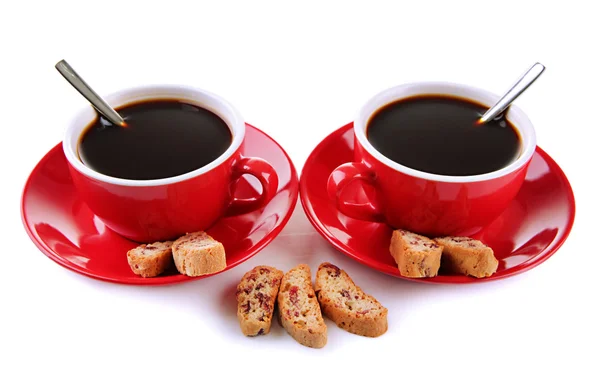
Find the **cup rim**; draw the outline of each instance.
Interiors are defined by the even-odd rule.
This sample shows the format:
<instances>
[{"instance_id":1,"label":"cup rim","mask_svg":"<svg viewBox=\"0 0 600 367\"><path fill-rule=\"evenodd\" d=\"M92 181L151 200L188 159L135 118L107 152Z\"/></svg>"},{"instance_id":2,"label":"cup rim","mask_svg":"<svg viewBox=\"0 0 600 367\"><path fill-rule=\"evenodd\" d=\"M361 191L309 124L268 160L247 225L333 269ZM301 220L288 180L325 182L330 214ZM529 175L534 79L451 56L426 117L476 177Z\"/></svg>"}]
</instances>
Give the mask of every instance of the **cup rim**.
<instances>
[{"instance_id":1,"label":"cup rim","mask_svg":"<svg viewBox=\"0 0 600 367\"><path fill-rule=\"evenodd\" d=\"M456 176L436 174L417 170L398 163L385 156L373 147L367 138L366 133L367 124L373 114L386 105L394 101L420 95L444 95L455 96L489 106L499 100L500 96L485 90L467 85L449 82L433 82L417 82L403 84L386 89L372 97L361 107L353 124L355 136L362 147L377 160L396 171L415 177L437 182L464 183L487 181L508 175L520 169L530 161L536 149L536 135L533 125L525 113L513 103L507 111L507 118L515 128L521 137L522 145L519 157L508 165L498 170L482 174L463 176Z\"/></svg>"},{"instance_id":2,"label":"cup rim","mask_svg":"<svg viewBox=\"0 0 600 367\"><path fill-rule=\"evenodd\" d=\"M114 109L130 103L163 98L172 98L207 109L216 114L227 124L232 134L232 141L228 149L217 158L208 164L195 170L180 175L159 179L143 180L127 179L114 177L100 173L88 167L79 159L77 151L80 138L84 131L98 115L94 108L90 104L82 108L71 117L64 134L63 143L63 151L70 165L80 173L92 179L111 184L123 186L144 187L167 185L187 180L208 172L221 165L237 151L243 142L245 134L245 123L239 111L230 103L222 97L209 91L188 85L174 84L149 84L123 89L116 91L103 97Z\"/></svg>"}]
</instances>

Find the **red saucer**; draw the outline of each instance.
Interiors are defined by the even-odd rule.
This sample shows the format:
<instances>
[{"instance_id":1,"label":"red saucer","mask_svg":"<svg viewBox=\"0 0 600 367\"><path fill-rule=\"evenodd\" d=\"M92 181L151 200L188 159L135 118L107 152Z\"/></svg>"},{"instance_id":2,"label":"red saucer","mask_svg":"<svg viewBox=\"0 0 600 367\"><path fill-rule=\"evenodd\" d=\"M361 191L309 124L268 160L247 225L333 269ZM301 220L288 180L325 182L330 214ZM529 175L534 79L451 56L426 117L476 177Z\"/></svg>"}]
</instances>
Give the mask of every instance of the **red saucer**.
<instances>
[{"instance_id":1,"label":"red saucer","mask_svg":"<svg viewBox=\"0 0 600 367\"><path fill-rule=\"evenodd\" d=\"M189 277L179 274L173 269L168 273L155 278L142 278L132 273L127 262L126 251L138 245L121 237L106 227L79 198L72 183L62 148L59 143L36 166L25 185L21 205L22 219L29 236L42 252L57 263L71 270L97 279L119 283L145 285L168 284L195 280L201 277ZM286 152L271 138L261 131L247 124L246 137L242 154L262 158L270 162L277 172L279 180L278 194L263 208L244 215L224 218L206 231L225 245L227 259L226 271L249 259L270 243L281 231L291 216L297 200L298 180L296 171ZM242 177L237 184L237 197L255 197L260 187L257 179Z\"/></svg>"},{"instance_id":2,"label":"red saucer","mask_svg":"<svg viewBox=\"0 0 600 367\"><path fill-rule=\"evenodd\" d=\"M348 124L331 134L314 149L304 166L300 182L300 193L302 205L309 219L318 232L341 252L362 263L382 272L405 279L431 283L469 283L501 279L529 270L545 261L557 251L566 239L571 229L575 214L575 201L569 182L560 168L547 154L538 147L528 170L526 180L517 196L506 211L491 224L473 236L492 247L499 262L498 271L490 278L477 279L465 276L441 274L435 277L418 279L402 277L389 251L389 245L392 229L385 224L365 222L349 218L338 212L328 198L326 185L329 174L339 165L353 160L354 141L352 124ZM357 181L346 189L348 197L364 198L368 194Z\"/></svg>"}]
</instances>

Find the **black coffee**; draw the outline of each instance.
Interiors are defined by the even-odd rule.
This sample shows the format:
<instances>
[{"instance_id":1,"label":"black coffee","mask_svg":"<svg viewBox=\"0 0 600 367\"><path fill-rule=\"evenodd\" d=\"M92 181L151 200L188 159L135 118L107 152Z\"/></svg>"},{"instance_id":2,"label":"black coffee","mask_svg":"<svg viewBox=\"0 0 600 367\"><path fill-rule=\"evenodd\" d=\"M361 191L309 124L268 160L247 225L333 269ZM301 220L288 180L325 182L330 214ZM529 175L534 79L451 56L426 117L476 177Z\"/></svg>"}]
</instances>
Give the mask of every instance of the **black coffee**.
<instances>
[{"instance_id":1,"label":"black coffee","mask_svg":"<svg viewBox=\"0 0 600 367\"><path fill-rule=\"evenodd\" d=\"M385 156L398 163L417 170L434 174L460 176L474 175L492 172L508 165L518 157L521 147L519 135L510 122L503 118L481 125L475 123L489 107L470 101L449 96L427 96L413 97L393 102L380 109L371 117L367 127L367 138L375 148Z\"/></svg>"},{"instance_id":2,"label":"black coffee","mask_svg":"<svg viewBox=\"0 0 600 367\"><path fill-rule=\"evenodd\" d=\"M150 100L123 106L117 110L126 122L126 127L112 125L102 117L95 120L82 135L79 145L79 157L84 164L99 173L118 178L144 180L172 177L198 169L213 161L226 151L232 141L232 135L228 126L221 118L212 112L197 106L175 100Z\"/></svg>"}]
</instances>

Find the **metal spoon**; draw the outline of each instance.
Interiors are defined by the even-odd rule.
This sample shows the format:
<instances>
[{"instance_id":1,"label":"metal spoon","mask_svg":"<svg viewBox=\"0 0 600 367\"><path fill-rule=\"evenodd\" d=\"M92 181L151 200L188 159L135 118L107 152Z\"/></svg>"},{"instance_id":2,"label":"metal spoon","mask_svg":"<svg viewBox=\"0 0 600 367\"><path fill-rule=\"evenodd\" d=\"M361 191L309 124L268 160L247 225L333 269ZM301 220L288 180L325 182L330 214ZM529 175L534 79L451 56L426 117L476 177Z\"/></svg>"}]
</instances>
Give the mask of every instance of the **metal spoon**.
<instances>
[{"instance_id":1,"label":"metal spoon","mask_svg":"<svg viewBox=\"0 0 600 367\"><path fill-rule=\"evenodd\" d=\"M531 67L530 67L510 89L505 93L503 97L480 118L477 123L479 124L483 124L493 120L507 109L511 103L525 91L545 70L545 66L540 63L536 63Z\"/></svg>"},{"instance_id":2,"label":"metal spoon","mask_svg":"<svg viewBox=\"0 0 600 367\"><path fill-rule=\"evenodd\" d=\"M61 60L54 66L58 71L81 95L87 99L96 110L110 122L121 127L127 126L123 118L83 80L65 60Z\"/></svg>"}]
</instances>

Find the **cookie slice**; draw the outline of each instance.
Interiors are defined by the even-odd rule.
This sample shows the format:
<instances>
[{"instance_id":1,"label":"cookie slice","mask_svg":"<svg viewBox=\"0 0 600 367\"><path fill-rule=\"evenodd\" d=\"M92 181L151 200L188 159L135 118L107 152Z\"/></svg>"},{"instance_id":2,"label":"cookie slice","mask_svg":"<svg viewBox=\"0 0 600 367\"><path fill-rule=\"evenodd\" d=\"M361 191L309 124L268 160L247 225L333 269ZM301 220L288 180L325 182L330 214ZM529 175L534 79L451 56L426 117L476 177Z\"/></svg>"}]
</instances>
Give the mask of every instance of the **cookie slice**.
<instances>
[{"instance_id":1,"label":"cookie slice","mask_svg":"<svg viewBox=\"0 0 600 367\"><path fill-rule=\"evenodd\" d=\"M469 275L478 278L489 277L497 271L498 265L498 261L495 257L492 249L484 244L480 241L467 237L444 237L434 239L443 248L442 263L443 269L453 273Z\"/></svg>"},{"instance_id":2,"label":"cookie slice","mask_svg":"<svg viewBox=\"0 0 600 367\"><path fill-rule=\"evenodd\" d=\"M174 241L172 248L174 262L178 271L182 274L193 277L216 273L225 269L226 265L226 257L224 247L221 243L215 240L205 232L200 231L187 234Z\"/></svg>"},{"instance_id":3,"label":"cookie slice","mask_svg":"<svg viewBox=\"0 0 600 367\"><path fill-rule=\"evenodd\" d=\"M390 252L397 264L400 272L402 276L415 278L428 277L433 277L437 275L440 267L442 252L442 245L426 237L404 230L395 230L392 236L390 246Z\"/></svg>"},{"instance_id":4,"label":"cookie slice","mask_svg":"<svg viewBox=\"0 0 600 367\"><path fill-rule=\"evenodd\" d=\"M361 288L356 285L347 273L336 266L326 262L319 266L316 277L315 289L320 306L324 315L333 321L341 328L355 334L370 337L377 337L385 333L388 327L387 318L388 310L384 307L373 297L364 293Z\"/></svg>"},{"instance_id":5,"label":"cookie slice","mask_svg":"<svg viewBox=\"0 0 600 367\"><path fill-rule=\"evenodd\" d=\"M265 266L257 266L245 274L238 285L236 291L237 307L237 315L241 330L244 335L250 336L269 334L276 299L279 289L281 280L283 276L283 272L273 267Z\"/></svg>"},{"instance_id":6,"label":"cookie slice","mask_svg":"<svg viewBox=\"0 0 600 367\"><path fill-rule=\"evenodd\" d=\"M280 290L278 296L278 313L280 322L287 332L299 343L308 347L317 348L322 348L327 342L327 328L323 318L321 312L314 290L311 283L311 274L309 266L305 264L301 264L287 272L282 279Z\"/></svg>"},{"instance_id":7,"label":"cookie slice","mask_svg":"<svg viewBox=\"0 0 600 367\"><path fill-rule=\"evenodd\" d=\"M164 242L157 242L150 244L143 244L127 252L127 258L130 268L134 273L143 277L155 277L159 275L169 268L173 262L172 251L171 249L173 242L169 241Z\"/></svg>"}]
</instances>

